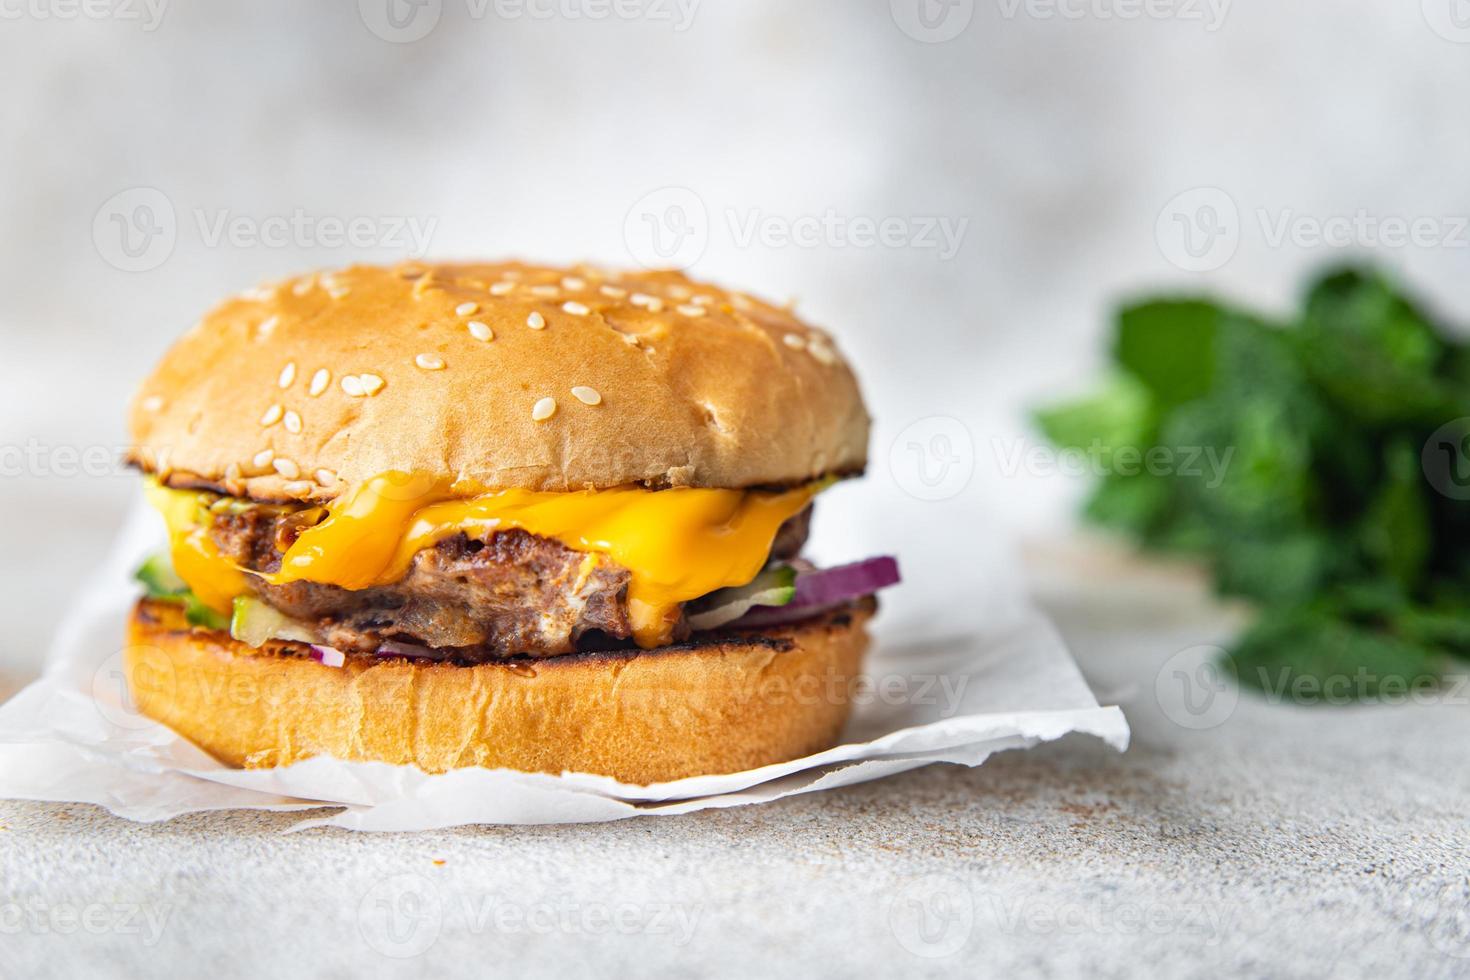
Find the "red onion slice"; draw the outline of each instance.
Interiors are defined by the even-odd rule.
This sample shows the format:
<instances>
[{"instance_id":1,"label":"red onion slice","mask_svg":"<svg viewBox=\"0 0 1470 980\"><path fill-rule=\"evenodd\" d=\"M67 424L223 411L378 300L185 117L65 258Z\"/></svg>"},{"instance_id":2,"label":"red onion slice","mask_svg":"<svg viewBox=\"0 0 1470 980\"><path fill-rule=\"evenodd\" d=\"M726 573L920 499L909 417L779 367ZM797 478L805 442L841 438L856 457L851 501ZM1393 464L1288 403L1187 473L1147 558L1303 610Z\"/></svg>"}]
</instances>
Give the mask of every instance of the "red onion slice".
<instances>
[{"instance_id":1,"label":"red onion slice","mask_svg":"<svg viewBox=\"0 0 1470 980\"><path fill-rule=\"evenodd\" d=\"M759 607L726 625L732 629L755 628L778 625L809 618L852 599L868 595L901 581L896 559L890 556L882 556L855 563L797 575L795 596L790 603L779 607Z\"/></svg>"},{"instance_id":2,"label":"red onion slice","mask_svg":"<svg viewBox=\"0 0 1470 980\"><path fill-rule=\"evenodd\" d=\"M312 644L310 648L312 658L329 667L340 668L345 665L345 655L335 648Z\"/></svg>"}]
</instances>

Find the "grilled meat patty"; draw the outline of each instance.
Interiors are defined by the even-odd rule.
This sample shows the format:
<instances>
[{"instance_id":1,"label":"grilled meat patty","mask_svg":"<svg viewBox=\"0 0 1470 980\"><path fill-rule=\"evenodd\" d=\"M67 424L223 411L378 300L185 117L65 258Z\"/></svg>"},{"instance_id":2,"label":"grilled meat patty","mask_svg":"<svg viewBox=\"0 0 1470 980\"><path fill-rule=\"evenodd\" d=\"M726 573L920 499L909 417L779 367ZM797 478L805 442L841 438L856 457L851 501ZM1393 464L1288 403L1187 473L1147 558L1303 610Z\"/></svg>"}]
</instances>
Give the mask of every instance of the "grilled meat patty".
<instances>
[{"instance_id":1,"label":"grilled meat patty","mask_svg":"<svg viewBox=\"0 0 1470 980\"><path fill-rule=\"evenodd\" d=\"M247 576L255 596L289 616L318 625L326 643L345 651L375 652L386 640L452 650L455 658L475 662L520 655L552 656L585 649L618 645L632 636L626 601L629 572L606 556L575 551L557 541L514 529L497 531L483 541L458 534L418 553L406 574L394 584L357 591L309 581L274 586L255 576ZM280 512L257 508L217 514L210 533L220 553L246 569L269 573L279 571L282 554L313 519L310 511ZM810 505L780 527L770 554L773 559L795 558L808 538ZM674 635L677 642L686 638L689 629L682 620Z\"/></svg>"}]
</instances>

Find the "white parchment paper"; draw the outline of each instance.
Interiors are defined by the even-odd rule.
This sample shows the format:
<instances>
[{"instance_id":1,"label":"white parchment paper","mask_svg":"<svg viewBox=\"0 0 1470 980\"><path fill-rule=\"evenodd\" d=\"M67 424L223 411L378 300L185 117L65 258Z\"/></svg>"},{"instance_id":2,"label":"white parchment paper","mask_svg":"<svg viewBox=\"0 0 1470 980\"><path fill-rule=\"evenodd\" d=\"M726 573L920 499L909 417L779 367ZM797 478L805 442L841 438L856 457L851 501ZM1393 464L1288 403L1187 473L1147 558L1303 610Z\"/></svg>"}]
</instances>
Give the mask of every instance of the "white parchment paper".
<instances>
[{"instance_id":1,"label":"white parchment paper","mask_svg":"<svg viewBox=\"0 0 1470 980\"><path fill-rule=\"evenodd\" d=\"M1091 734L1122 751L1130 735L1120 709L1099 706L1054 630L1038 613L1022 604L986 623L955 629L955 618L880 616L866 672L872 682L862 687L841 745L813 756L749 771L637 787L587 773L549 775L473 768L432 776L410 766L347 762L323 757L276 769L238 770L224 767L178 735L134 711L121 680L124 621L137 593L129 574L159 544L157 520L139 505L59 632L42 677L0 707L0 797L96 803L125 818L152 822L191 812L238 808L281 810L341 807L332 815L301 821L296 829L324 825L372 831L410 831L474 823L520 824L590 822L749 804L866 781L937 762L978 766L996 751L1029 747L1074 732Z\"/></svg>"}]
</instances>

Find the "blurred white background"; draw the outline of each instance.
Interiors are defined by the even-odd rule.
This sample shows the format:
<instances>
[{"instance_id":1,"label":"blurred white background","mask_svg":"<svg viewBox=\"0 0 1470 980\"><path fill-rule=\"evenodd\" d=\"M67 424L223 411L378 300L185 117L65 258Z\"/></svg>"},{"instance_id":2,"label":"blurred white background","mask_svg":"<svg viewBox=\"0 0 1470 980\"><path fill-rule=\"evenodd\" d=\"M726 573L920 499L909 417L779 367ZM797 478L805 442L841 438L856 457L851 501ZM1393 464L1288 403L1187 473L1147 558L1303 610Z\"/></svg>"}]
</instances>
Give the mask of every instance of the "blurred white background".
<instances>
[{"instance_id":1,"label":"blurred white background","mask_svg":"<svg viewBox=\"0 0 1470 980\"><path fill-rule=\"evenodd\" d=\"M909 609L954 584L942 580L1023 538L1063 533L1081 487L1076 480L1012 463L1031 435L1027 407L1086 386L1102 361L1109 305L1120 296L1160 286L1230 291L1274 309L1287 303L1305 271L1358 252L1400 269L1443 309L1469 315L1470 5L1461 0L890 0L363 0L359 3L0 0L0 63L6 83L0 151L0 464L0 668L30 668L135 493L135 476L106 464L125 443L124 404L171 339L223 294L298 270L426 253L631 263L663 252L701 276L800 303L799 311L834 331L861 373L877 423L869 480L836 491L819 516L817 552L834 559L890 550L904 555ZM965 584L978 598L1015 587L1007 575ZM1393 224L1420 219L1419 242L1394 245ZM1348 229L1330 244L1313 240L1319 227Z\"/></svg>"}]
</instances>

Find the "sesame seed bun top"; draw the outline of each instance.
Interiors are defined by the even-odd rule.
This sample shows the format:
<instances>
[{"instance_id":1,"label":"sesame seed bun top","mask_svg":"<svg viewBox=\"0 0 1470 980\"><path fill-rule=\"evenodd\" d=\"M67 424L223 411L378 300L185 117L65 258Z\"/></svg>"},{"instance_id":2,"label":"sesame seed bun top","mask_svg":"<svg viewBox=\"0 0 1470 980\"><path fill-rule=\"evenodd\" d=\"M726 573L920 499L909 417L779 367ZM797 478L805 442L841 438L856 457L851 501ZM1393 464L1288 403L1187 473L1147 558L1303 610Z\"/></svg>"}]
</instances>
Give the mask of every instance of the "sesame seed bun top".
<instances>
[{"instance_id":1,"label":"sesame seed bun top","mask_svg":"<svg viewBox=\"0 0 1470 980\"><path fill-rule=\"evenodd\" d=\"M543 267L514 263L404 264L393 267L356 266L254 289L221 303L173 346L137 395L131 410L132 461L174 486L207 485L260 500L327 500L380 473L395 470L468 480L488 488L562 490L623 485L741 487L794 484L825 475L858 472L865 466L869 420L854 376L825 333L760 300L690 280L680 273Z\"/></svg>"}]
</instances>

